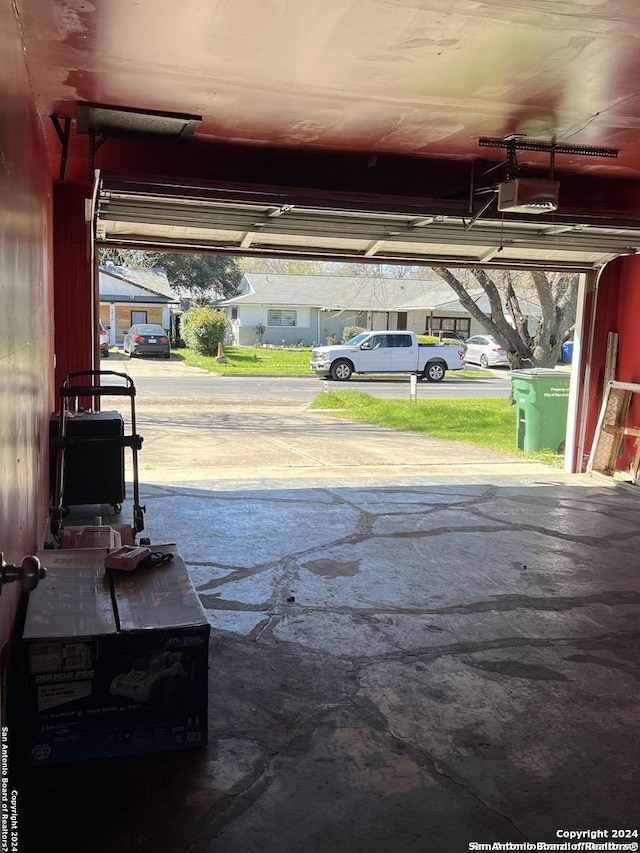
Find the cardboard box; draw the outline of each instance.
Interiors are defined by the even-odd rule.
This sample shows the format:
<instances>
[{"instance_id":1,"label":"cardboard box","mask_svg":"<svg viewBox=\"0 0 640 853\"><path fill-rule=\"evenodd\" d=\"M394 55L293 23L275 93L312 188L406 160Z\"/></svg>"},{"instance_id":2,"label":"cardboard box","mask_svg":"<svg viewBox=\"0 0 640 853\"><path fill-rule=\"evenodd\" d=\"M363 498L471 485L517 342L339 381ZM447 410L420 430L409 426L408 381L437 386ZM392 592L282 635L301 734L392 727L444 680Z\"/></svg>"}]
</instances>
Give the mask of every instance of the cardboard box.
<instances>
[{"instance_id":1,"label":"cardboard box","mask_svg":"<svg viewBox=\"0 0 640 853\"><path fill-rule=\"evenodd\" d=\"M75 526L64 526L62 530L62 534L61 549L67 549L77 548L81 547L80 540L83 532L88 525L84 524ZM120 534L121 545L133 545L135 541L135 535L131 525L123 524L115 524L103 519L103 524L111 526L116 532Z\"/></svg>"},{"instance_id":2,"label":"cardboard box","mask_svg":"<svg viewBox=\"0 0 640 853\"><path fill-rule=\"evenodd\" d=\"M207 743L208 645L210 627L176 546L152 546L152 552L173 553L173 560L160 568L125 573L103 569L107 549L46 550L37 555L47 570L47 576L30 595L23 638L26 703L26 743L28 764L41 765L203 746Z\"/></svg>"}]
</instances>

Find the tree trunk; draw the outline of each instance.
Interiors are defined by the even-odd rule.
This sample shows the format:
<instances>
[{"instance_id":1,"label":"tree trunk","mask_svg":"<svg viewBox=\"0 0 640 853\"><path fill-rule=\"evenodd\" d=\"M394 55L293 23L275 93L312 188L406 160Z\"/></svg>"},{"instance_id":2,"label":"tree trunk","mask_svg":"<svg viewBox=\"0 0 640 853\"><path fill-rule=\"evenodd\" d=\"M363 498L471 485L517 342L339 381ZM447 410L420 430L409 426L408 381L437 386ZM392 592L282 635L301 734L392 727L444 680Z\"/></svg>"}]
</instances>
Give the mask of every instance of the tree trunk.
<instances>
[{"instance_id":1,"label":"tree trunk","mask_svg":"<svg viewBox=\"0 0 640 853\"><path fill-rule=\"evenodd\" d=\"M521 306L521 300L514 289L513 273L507 272L506 280L502 282L503 294L499 288L499 277L505 274L500 272L491 274L483 268L473 268L466 274L474 277L488 298L491 312L487 313L480 309L466 282L460 277L459 272L436 266L433 271L446 281L458 297L461 304L506 351L511 369L538 367L554 367L559 361L562 344L575 322L577 300L578 274L547 273L537 270L527 273L531 278L540 307L540 317L534 335L529 334L527 318ZM505 314L505 308L511 319L510 323Z\"/></svg>"}]
</instances>

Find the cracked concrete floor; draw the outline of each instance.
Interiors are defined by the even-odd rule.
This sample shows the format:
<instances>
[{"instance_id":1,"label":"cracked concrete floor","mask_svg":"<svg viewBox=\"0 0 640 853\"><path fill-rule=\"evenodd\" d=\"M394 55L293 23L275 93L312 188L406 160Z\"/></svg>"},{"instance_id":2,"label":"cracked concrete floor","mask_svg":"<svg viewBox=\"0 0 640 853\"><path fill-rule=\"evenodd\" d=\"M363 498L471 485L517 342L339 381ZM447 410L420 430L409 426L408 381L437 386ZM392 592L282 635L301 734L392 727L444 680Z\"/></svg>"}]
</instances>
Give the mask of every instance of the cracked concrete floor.
<instances>
[{"instance_id":1,"label":"cracked concrete floor","mask_svg":"<svg viewBox=\"0 0 640 853\"><path fill-rule=\"evenodd\" d=\"M142 473L147 530L153 541L178 542L212 626L210 665L210 743L207 750L64 766L43 770L25 783L23 798L40 818L24 831L24 850L45 851L51 838L63 839L66 853L120 851L200 853L323 853L340 849L348 853L458 853L475 841L557 841L557 829L633 828L638 822L640 720L638 716L640 611L638 499L634 492L509 457L461 461L449 445L413 436L397 440L395 466L374 462L388 448L389 432L367 428L368 457L355 472L334 457L328 470L299 458L288 470L282 453L295 442L295 419L316 418L318 431L337 449L362 436L359 426L288 411L289 436L237 480L235 462L246 450L251 430L236 430L237 454L215 478L207 465L178 480L185 467L173 456L165 477L158 457ZM218 433L214 456L232 438ZM201 435L183 453L212 440ZM314 456L306 427L305 448Z\"/></svg>"}]
</instances>

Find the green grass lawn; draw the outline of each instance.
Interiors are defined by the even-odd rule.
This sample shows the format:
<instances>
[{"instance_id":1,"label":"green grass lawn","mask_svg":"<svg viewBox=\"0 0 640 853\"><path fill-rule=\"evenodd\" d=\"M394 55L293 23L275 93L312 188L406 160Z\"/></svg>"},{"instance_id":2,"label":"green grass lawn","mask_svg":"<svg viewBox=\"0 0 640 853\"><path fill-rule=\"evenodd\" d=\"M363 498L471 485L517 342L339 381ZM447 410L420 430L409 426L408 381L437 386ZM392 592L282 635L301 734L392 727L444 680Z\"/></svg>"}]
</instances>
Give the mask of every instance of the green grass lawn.
<instances>
[{"instance_id":1,"label":"green grass lawn","mask_svg":"<svg viewBox=\"0 0 640 853\"><path fill-rule=\"evenodd\" d=\"M561 467L563 458L549 450L526 454L515 448L516 409L504 398L468 398L419 400L415 403L408 400L389 400L377 399L365 393L346 391L328 391L320 394L311 404L311 408L359 422L369 423L392 429L412 432L444 439L464 442L497 450L505 451Z\"/></svg>"},{"instance_id":2,"label":"green grass lawn","mask_svg":"<svg viewBox=\"0 0 640 853\"><path fill-rule=\"evenodd\" d=\"M201 356L189 349L172 349L172 355L179 358L187 365L201 368L213 373L224 375L256 374L261 375L307 376L312 375L309 369L311 350L290 348L276 349L257 347L236 347L231 346L223 348L227 363L219 363L215 357Z\"/></svg>"},{"instance_id":3,"label":"green grass lawn","mask_svg":"<svg viewBox=\"0 0 640 853\"><path fill-rule=\"evenodd\" d=\"M298 349L292 348L275 349L258 347L238 347L228 346L223 350L228 363L219 363L215 357L201 356L188 349L172 349L172 355L182 360L186 365L198 367L219 375L231 375L254 374L260 375L311 376L315 375L309 370L311 348ZM446 377L487 377L488 373L475 370L451 371Z\"/></svg>"}]
</instances>

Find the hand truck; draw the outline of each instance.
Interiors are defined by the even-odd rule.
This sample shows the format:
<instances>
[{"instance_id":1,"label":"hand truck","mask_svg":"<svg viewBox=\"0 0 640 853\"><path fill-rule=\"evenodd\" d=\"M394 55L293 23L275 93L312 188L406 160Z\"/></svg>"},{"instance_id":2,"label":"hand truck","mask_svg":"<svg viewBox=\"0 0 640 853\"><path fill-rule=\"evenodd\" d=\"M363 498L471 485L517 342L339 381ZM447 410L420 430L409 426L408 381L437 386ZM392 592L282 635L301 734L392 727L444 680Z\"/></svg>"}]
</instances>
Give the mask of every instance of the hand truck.
<instances>
[{"instance_id":1,"label":"hand truck","mask_svg":"<svg viewBox=\"0 0 640 853\"><path fill-rule=\"evenodd\" d=\"M87 370L68 374L63 379L59 393L59 410L51 419L52 487L52 507L50 526L52 536L59 541L63 518L68 514L70 506L89 504L111 504L115 513L120 513L125 495L124 470L124 447L131 447L133 460L133 514L132 537L144 529L143 517L146 507L140 505L139 492L138 452L141 448L143 439L136 432L135 389L133 381L126 374L110 371ZM122 416L117 412L93 411L102 396L120 396L129 398L131 413L131 434L125 434ZM101 379L116 378L125 382L102 384Z\"/></svg>"}]
</instances>

